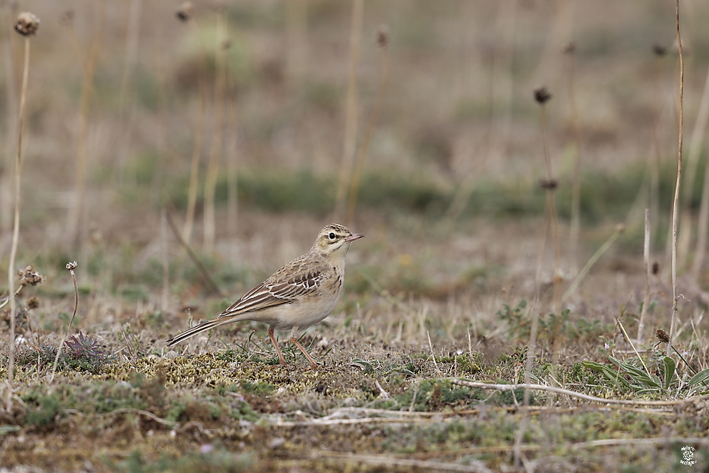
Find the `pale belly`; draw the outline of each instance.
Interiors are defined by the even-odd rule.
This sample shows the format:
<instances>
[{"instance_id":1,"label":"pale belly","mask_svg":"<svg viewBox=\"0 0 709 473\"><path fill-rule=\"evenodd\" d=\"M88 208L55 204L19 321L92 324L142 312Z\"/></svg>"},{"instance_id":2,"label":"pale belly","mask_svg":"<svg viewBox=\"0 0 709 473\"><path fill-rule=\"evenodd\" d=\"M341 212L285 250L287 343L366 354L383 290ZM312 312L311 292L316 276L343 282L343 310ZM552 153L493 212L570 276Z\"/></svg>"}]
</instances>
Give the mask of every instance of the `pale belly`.
<instances>
[{"instance_id":1,"label":"pale belly","mask_svg":"<svg viewBox=\"0 0 709 473\"><path fill-rule=\"evenodd\" d=\"M281 305L261 311L244 314L236 320L252 320L265 323L277 330L285 330L297 327L301 330L309 327L323 320L334 310L339 298L339 293L332 297L324 298L320 297L312 299L299 301L295 303Z\"/></svg>"}]
</instances>

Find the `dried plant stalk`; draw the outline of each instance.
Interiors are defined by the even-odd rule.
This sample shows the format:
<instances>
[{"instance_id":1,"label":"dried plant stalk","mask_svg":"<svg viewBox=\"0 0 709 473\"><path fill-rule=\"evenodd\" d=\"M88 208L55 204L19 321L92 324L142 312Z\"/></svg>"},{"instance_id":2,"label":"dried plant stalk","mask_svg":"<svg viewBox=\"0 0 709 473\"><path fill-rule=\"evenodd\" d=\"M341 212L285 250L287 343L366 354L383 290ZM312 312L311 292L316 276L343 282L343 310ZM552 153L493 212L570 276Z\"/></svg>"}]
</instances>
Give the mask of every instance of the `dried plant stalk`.
<instances>
[{"instance_id":1,"label":"dried plant stalk","mask_svg":"<svg viewBox=\"0 0 709 473\"><path fill-rule=\"evenodd\" d=\"M19 230L21 202L22 137L24 117L25 113L28 83L30 51L30 36L35 33L39 23L38 19L30 13L21 13L14 29L24 36L24 59L17 132L18 136L15 162L14 185L15 199L13 229L10 256L8 267L8 287L10 292L14 286L15 264L19 239ZM11 388L8 390L7 407L8 411L11 405L15 350L15 317L16 305L15 296L10 294L10 329L8 375L8 382Z\"/></svg>"},{"instance_id":2,"label":"dried plant stalk","mask_svg":"<svg viewBox=\"0 0 709 473\"><path fill-rule=\"evenodd\" d=\"M644 261L646 277L645 284L645 292L642 309L639 321L638 328L637 343L641 344L644 329L645 321L650 295L650 277L651 273L650 260L650 230L649 209L645 209L645 221L644 244Z\"/></svg>"},{"instance_id":3,"label":"dried plant stalk","mask_svg":"<svg viewBox=\"0 0 709 473\"><path fill-rule=\"evenodd\" d=\"M186 215L182 233L182 237L188 245L191 241L199 184L199 171L204 117L206 109L206 98L205 57L204 49L201 41L201 37L196 23L192 20L190 22L200 45L200 50L198 70L199 79L200 102L194 138L190 172L190 181L188 191L188 201ZM178 17L182 18L179 12Z\"/></svg>"},{"instance_id":4,"label":"dried plant stalk","mask_svg":"<svg viewBox=\"0 0 709 473\"><path fill-rule=\"evenodd\" d=\"M688 150L686 175L691 177L684 184L682 191L682 197L681 201L683 206L682 215L680 222L678 248L678 252L681 256L681 267L686 267L688 260L691 255L689 249L692 241L693 233L693 229L691 213L691 201L694 187L694 183L705 132L709 121L709 70L708 70L697 116L692 132Z\"/></svg>"},{"instance_id":5,"label":"dried plant stalk","mask_svg":"<svg viewBox=\"0 0 709 473\"><path fill-rule=\"evenodd\" d=\"M216 62L213 111L214 115L210 156L205 179L204 200L204 250L208 255L214 251L216 235L215 196L221 158L224 127L224 96L226 61L227 34L224 13L220 11L217 17L216 42Z\"/></svg>"},{"instance_id":6,"label":"dried plant stalk","mask_svg":"<svg viewBox=\"0 0 709 473\"><path fill-rule=\"evenodd\" d=\"M93 38L91 51L86 59L83 58L73 25L69 25L81 60L83 64L83 77L80 101L77 131L76 168L74 202L68 212L66 234L70 246L74 247L79 244L83 236L86 223L82 216L85 211L85 199L88 156L87 141L91 100L94 91L93 84L94 77L102 45L103 24L105 16L101 14L101 25L97 38Z\"/></svg>"},{"instance_id":7,"label":"dried plant stalk","mask_svg":"<svg viewBox=\"0 0 709 473\"><path fill-rule=\"evenodd\" d=\"M696 248L691 273L695 281L698 279L706 253L707 235L707 228L709 225L709 166L706 165L698 220L698 234L696 244Z\"/></svg>"},{"instance_id":8,"label":"dried plant stalk","mask_svg":"<svg viewBox=\"0 0 709 473\"><path fill-rule=\"evenodd\" d=\"M672 348L672 340L675 330L677 315L678 296L677 291L677 237L680 187L682 171L683 124L683 96L684 74L684 65L682 45L680 30L680 19L679 0L676 0L676 31L680 64L679 99L679 122L677 172L672 215L672 255L671 259L672 285L672 312L669 339L667 346L667 356L670 356Z\"/></svg>"},{"instance_id":9,"label":"dried plant stalk","mask_svg":"<svg viewBox=\"0 0 709 473\"><path fill-rule=\"evenodd\" d=\"M335 213L337 219L341 219L345 209L349 182L350 183L355 153L357 131L358 103L357 71L358 67L363 15L363 0L352 0L352 18L350 36L350 49L348 83L345 110L345 127L342 159L338 184Z\"/></svg>"},{"instance_id":10,"label":"dried plant stalk","mask_svg":"<svg viewBox=\"0 0 709 473\"><path fill-rule=\"evenodd\" d=\"M574 45L572 44L567 48L568 64L568 92L571 111L571 116L575 153L575 157L572 175L572 195L571 212L570 235L570 249L572 272L576 273L578 266L578 246L580 230L580 205L581 183L580 179L581 157L581 142L578 112L574 87Z\"/></svg>"},{"instance_id":11,"label":"dried plant stalk","mask_svg":"<svg viewBox=\"0 0 709 473\"><path fill-rule=\"evenodd\" d=\"M76 277L74 270L77 266L77 261L66 263L66 269L70 271L72 277L75 293L75 302L73 312L68 325L67 331L62 340L58 348L55 358L51 376L49 381L50 383L53 381L56 371L57 366L61 353L63 347L71 331L72 324L77 312L79 299L78 288L77 284Z\"/></svg>"},{"instance_id":12,"label":"dried plant stalk","mask_svg":"<svg viewBox=\"0 0 709 473\"><path fill-rule=\"evenodd\" d=\"M238 217L238 118L237 101L232 87L228 87L229 92L228 123L228 138L226 156L228 197L227 214L227 227L229 236L234 237L236 233ZM227 82L229 84L228 73L227 69Z\"/></svg>"},{"instance_id":13,"label":"dried plant stalk","mask_svg":"<svg viewBox=\"0 0 709 473\"><path fill-rule=\"evenodd\" d=\"M382 27L378 34L378 42L381 52L381 71L380 82L377 96L373 111L369 121L367 130L356 156L354 173L350 185L347 206L345 221L345 225L350 225L353 219L364 166L371 141L378 121L388 84L388 57L387 53L388 47L388 37L386 32Z\"/></svg>"}]
</instances>

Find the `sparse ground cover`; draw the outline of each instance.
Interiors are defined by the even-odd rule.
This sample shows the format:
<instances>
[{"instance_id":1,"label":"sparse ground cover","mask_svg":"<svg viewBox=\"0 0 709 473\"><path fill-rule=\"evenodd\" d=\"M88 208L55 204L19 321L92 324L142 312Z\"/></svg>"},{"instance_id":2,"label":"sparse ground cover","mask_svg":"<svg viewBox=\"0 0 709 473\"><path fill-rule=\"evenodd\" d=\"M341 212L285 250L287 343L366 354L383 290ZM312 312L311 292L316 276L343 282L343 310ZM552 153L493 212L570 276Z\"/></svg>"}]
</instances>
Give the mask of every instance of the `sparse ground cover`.
<instances>
[{"instance_id":1,"label":"sparse ground cover","mask_svg":"<svg viewBox=\"0 0 709 473\"><path fill-rule=\"evenodd\" d=\"M290 367L282 368L261 324L232 324L168 349L164 340L202 319L211 318L285 262L307 250L316 231L335 217L345 125L351 2L289 1L196 3L191 22L179 23L169 2L22 2L43 20L33 38L23 174L21 238L16 266L41 273L18 292L17 348L13 383L8 382L10 312L0 306L0 471L206 471L705 471L709 466L709 399L707 321L709 274L705 265L692 269L706 167L702 142L689 152L682 217L696 228L680 231L679 321L671 353L660 330L669 331L672 297L669 274L668 224L676 170L674 16L666 1L593 2L593 6L538 2L400 1L365 3L359 71L359 136L366 130L378 90L380 53L373 39L378 31L388 32L390 81L364 167L352 229L367 236L349 251L344 294L334 313L300 340L322 365L315 371L290 344L281 345ZM8 115L1 123L5 158L0 164L0 274L7 274L11 232L12 138L21 43L8 31L15 13L10 3L0 5L5 56L2 83ZM698 119L707 62L706 6L698 1L683 26L690 40L685 95L686 129ZM191 246L202 269L185 252L162 215L167 209L180 231L190 205L191 155L199 126L202 144ZM553 96L545 106L549 149L557 182L539 182L545 174L538 110L531 92L543 84ZM560 224L559 272L550 241L542 247L547 189L554 186ZM652 209L651 272L643 338L635 341L646 288L643 254L643 208ZM215 245L206 245L208 162L222 152L214 186ZM580 178L580 245L571 245L572 185L576 156L583 157ZM555 292L567 292L592 254L612 237L618 236L562 304L555 303ZM74 308L74 286L65 264L77 260L78 312L63 346ZM220 73L226 73L225 113L220 119L216 99ZM87 155L84 200L78 198L81 154ZM578 118L571 111L570 84L575 89ZM230 41L214 43L226 24ZM219 120L227 122L224 139L218 139Z\"/></svg>"},{"instance_id":2,"label":"sparse ground cover","mask_svg":"<svg viewBox=\"0 0 709 473\"><path fill-rule=\"evenodd\" d=\"M663 344L641 344L639 348L652 377L643 378L643 370L614 317L631 333L637 329L638 303L624 296L641 291L643 275L629 263L597 270L581 288L577 307L558 315L541 312L537 354L530 382L609 400L625 400L628 404L590 401L548 391L532 390L527 410L522 387L512 391L465 386L461 381L507 384L523 384L530 327L530 303L518 295L529 276L508 265L523 257L525 238L514 237L520 248L503 252L509 242L489 243L479 269L440 267L435 257L408 251L420 241L419 229L401 233L400 255L392 255L379 273L367 274L392 231L378 235L372 227L368 246L351 250L347 288L340 310L305 335L302 342L323 365L315 372L290 344L282 346L290 368L282 368L261 324L246 323L229 326L168 351L163 340L187 323L188 313L162 313L149 301L126 302L125 293L92 301L92 290L80 295L80 305L96 305L75 320L77 334L68 340L54 380L48 383L62 330L68 322L73 295L56 291L47 284L27 288L24 300L37 296L45 310L29 309L18 357L12 410L2 416L2 456L7 465L29 465L46 470L129 471L360 471L496 470L514 464L514 444L526 463L539 471L558 470L604 471L652 464L667 471L678 467L684 446L696 448L697 465L704 465L708 414L701 381L690 384L694 372L703 369L704 335L686 319L678 346L690 365L679 364L668 381ZM493 228L453 232L456 237L430 241L431 256L466 245L473 249L493 232L525 234L525 224L503 221ZM660 279L654 281L650 328L661 327L669 308ZM387 279L402 278L402 272L416 282L430 276L429 296L412 298L410 286L383 288ZM216 312L222 301L216 296L201 296L197 288L199 304L185 303L195 320ZM607 288L602 302L582 303L598 286ZM195 273L191 282L178 290L192 293L202 282ZM552 362L555 337L560 337L559 362ZM144 283L148 294L160 289L160 283ZM284 217L257 217L264 226ZM605 284L609 276L623 283L610 289ZM48 278L55 286L64 275L59 273ZM65 307L66 317L59 317L57 307ZM447 290L449 297L433 297ZM111 315L120 306L124 313Z\"/></svg>"}]
</instances>

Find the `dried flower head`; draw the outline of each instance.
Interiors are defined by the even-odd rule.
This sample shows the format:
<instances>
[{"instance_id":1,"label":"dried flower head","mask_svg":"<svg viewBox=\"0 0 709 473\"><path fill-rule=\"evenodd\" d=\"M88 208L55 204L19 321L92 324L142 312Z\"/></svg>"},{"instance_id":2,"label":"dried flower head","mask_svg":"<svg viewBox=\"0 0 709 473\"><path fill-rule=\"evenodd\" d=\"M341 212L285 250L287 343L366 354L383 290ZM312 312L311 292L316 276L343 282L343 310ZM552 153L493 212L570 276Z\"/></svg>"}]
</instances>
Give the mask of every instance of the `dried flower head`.
<instances>
[{"instance_id":1,"label":"dried flower head","mask_svg":"<svg viewBox=\"0 0 709 473\"><path fill-rule=\"evenodd\" d=\"M194 9L192 2L188 1L184 1L180 6L176 12L177 17L182 21L186 21L189 20L193 13Z\"/></svg>"},{"instance_id":2,"label":"dried flower head","mask_svg":"<svg viewBox=\"0 0 709 473\"><path fill-rule=\"evenodd\" d=\"M670 339L669 334L668 336L667 332L662 329L657 329L656 331L656 335L658 339L660 342L669 343Z\"/></svg>"},{"instance_id":3,"label":"dried flower head","mask_svg":"<svg viewBox=\"0 0 709 473\"><path fill-rule=\"evenodd\" d=\"M20 34L24 36L30 36L35 34L39 26L40 20L33 14L29 12L24 12L19 14L14 26L15 30Z\"/></svg>"},{"instance_id":4,"label":"dried flower head","mask_svg":"<svg viewBox=\"0 0 709 473\"><path fill-rule=\"evenodd\" d=\"M69 270L73 270L78 266L76 261L72 262L70 262L66 264L66 269Z\"/></svg>"},{"instance_id":5,"label":"dried flower head","mask_svg":"<svg viewBox=\"0 0 709 473\"><path fill-rule=\"evenodd\" d=\"M656 56L660 57L664 56L667 52L666 47L663 46L658 44L654 44L652 48L653 52Z\"/></svg>"},{"instance_id":6,"label":"dried flower head","mask_svg":"<svg viewBox=\"0 0 709 473\"><path fill-rule=\"evenodd\" d=\"M384 49L388 46L389 40L389 35L387 29L383 24L378 30L376 40L377 44L380 48Z\"/></svg>"},{"instance_id":7,"label":"dried flower head","mask_svg":"<svg viewBox=\"0 0 709 473\"><path fill-rule=\"evenodd\" d=\"M33 265L29 265L23 270L19 270L18 275L20 278L20 285L25 286L35 286L43 282L46 278L42 275L35 271Z\"/></svg>"},{"instance_id":8,"label":"dried flower head","mask_svg":"<svg viewBox=\"0 0 709 473\"><path fill-rule=\"evenodd\" d=\"M541 105L545 104L547 102L551 99L552 95L549 93L545 87L541 87L534 90L534 95L535 101Z\"/></svg>"},{"instance_id":9,"label":"dried flower head","mask_svg":"<svg viewBox=\"0 0 709 473\"><path fill-rule=\"evenodd\" d=\"M27 307L30 309L35 309L39 307L40 305L40 300L37 296L33 296L28 299L27 303Z\"/></svg>"},{"instance_id":10,"label":"dried flower head","mask_svg":"<svg viewBox=\"0 0 709 473\"><path fill-rule=\"evenodd\" d=\"M59 21L61 25L65 26L69 26L72 24L75 17L75 12L72 10L65 10L60 17Z\"/></svg>"},{"instance_id":11,"label":"dried flower head","mask_svg":"<svg viewBox=\"0 0 709 473\"><path fill-rule=\"evenodd\" d=\"M558 181L554 179L549 180L545 180L544 179L540 180L540 186L542 189L549 190L553 190L557 188L558 186Z\"/></svg>"}]
</instances>

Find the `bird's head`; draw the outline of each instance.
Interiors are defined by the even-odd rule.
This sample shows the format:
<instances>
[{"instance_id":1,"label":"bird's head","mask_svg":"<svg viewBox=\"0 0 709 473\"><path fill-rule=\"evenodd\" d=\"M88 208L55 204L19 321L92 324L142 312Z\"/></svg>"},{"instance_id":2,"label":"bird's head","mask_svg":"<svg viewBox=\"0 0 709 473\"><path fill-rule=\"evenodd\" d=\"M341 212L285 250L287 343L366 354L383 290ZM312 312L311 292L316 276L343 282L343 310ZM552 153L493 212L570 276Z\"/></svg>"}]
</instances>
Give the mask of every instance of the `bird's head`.
<instances>
[{"instance_id":1,"label":"bird's head","mask_svg":"<svg viewBox=\"0 0 709 473\"><path fill-rule=\"evenodd\" d=\"M313 246L313 249L326 256L342 253L346 253L352 241L362 238L365 235L353 233L345 226L338 224L331 224L324 227L319 234Z\"/></svg>"}]
</instances>

